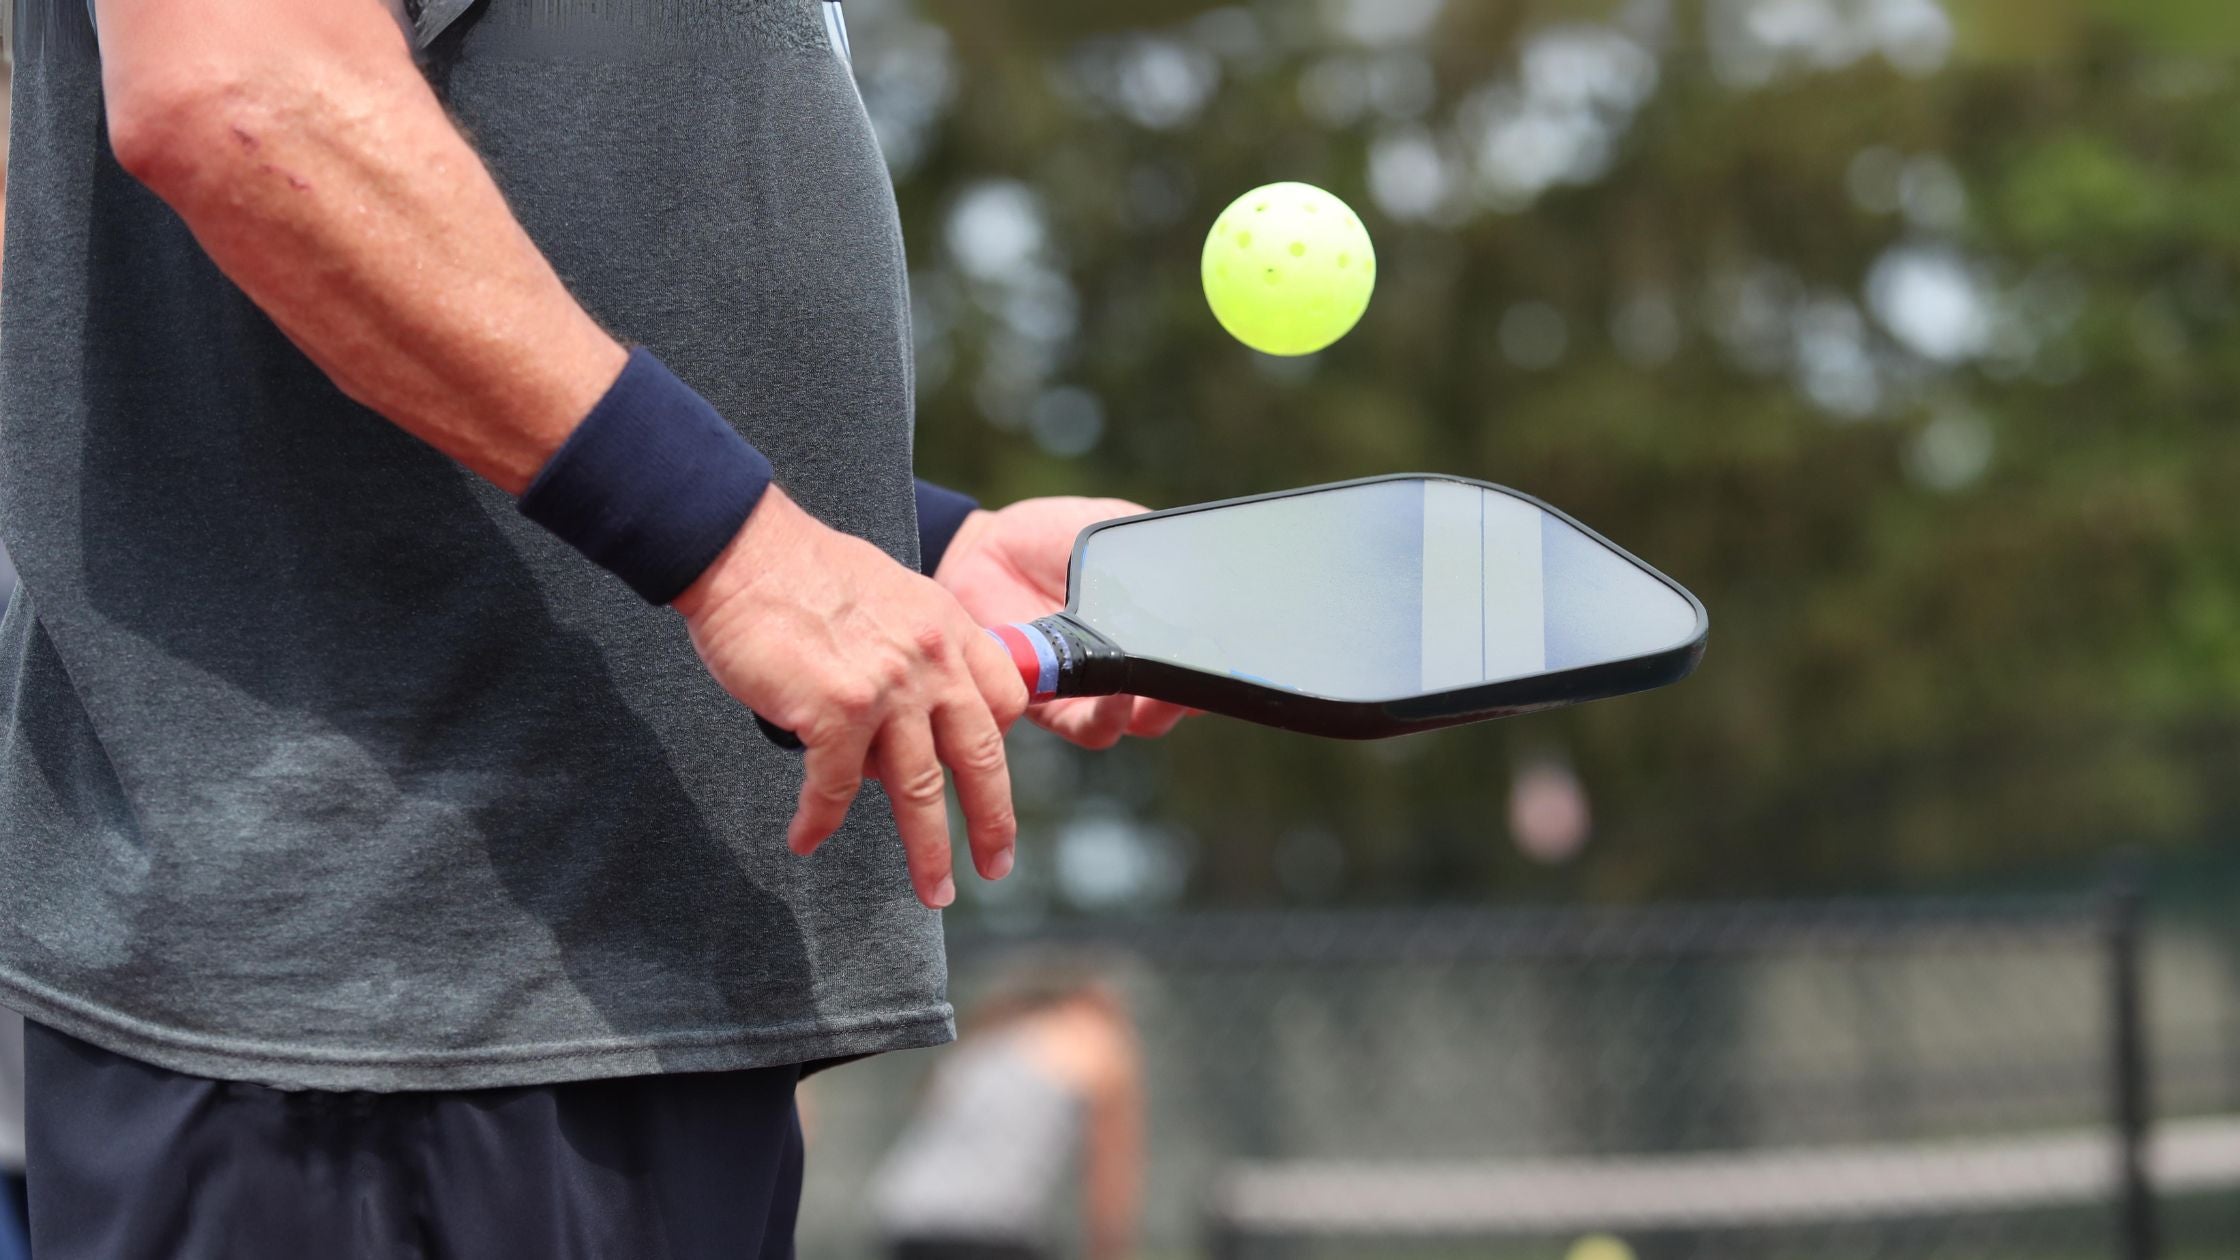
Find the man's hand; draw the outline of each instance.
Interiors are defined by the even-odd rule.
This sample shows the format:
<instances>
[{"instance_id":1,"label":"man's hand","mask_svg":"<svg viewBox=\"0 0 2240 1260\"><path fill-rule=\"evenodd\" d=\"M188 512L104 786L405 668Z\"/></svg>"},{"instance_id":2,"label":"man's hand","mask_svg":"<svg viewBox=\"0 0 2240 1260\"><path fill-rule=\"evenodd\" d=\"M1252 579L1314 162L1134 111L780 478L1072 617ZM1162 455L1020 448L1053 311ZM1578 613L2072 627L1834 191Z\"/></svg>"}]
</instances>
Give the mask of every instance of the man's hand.
<instances>
[{"instance_id":1,"label":"man's hand","mask_svg":"<svg viewBox=\"0 0 2240 1260\"><path fill-rule=\"evenodd\" d=\"M1016 827L1002 733L1026 707L1027 692L1007 652L987 636L952 596L871 545L819 523L773 485L723 556L676 602L704 664L734 697L805 741L807 774L786 842L795 853L810 853L839 827L865 776L878 777L888 792L920 900L937 909L955 899L943 767L952 769L978 871L991 880L1011 870Z\"/></svg>"},{"instance_id":2,"label":"man's hand","mask_svg":"<svg viewBox=\"0 0 2240 1260\"><path fill-rule=\"evenodd\" d=\"M1078 531L1091 523L1143 512L1145 508L1123 500L1057 497L1026 500L996 511L978 511L969 516L944 555L934 577L983 626L1031 620L1062 609L1065 603L1067 566ZM1168 733L1188 711L1172 704L1126 696L1050 700L1028 710L1030 720L1083 747L1109 748L1125 735L1152 737Z\"/></svg>"}]
</instances>

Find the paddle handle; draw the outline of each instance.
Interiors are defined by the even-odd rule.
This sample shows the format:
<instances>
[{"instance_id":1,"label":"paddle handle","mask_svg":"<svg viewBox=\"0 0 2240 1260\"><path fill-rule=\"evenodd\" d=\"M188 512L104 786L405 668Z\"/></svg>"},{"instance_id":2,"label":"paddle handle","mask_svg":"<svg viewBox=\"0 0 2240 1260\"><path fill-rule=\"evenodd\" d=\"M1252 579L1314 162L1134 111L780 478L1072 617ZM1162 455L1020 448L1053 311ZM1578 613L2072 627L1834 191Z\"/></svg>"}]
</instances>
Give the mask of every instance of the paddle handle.
<instances>
[{"instance_id":1,"label":"paddle handle","mask_svg":"<svg viewBox=\"0 0 2240 1260\"><path fill-rule=\"evenodd\" d=\"M1030 703L1037 703L1063 695L1088 694L1079 684L1080 665L1087 659L1075 637L1053 619L1046 618L1033 622L1011 623L983 630L1008 652L1027 689ZM754 719L760 732L775 746L791 751L801 751L804 746L798 736L756 713Z\"/></svg>"},{"instance_id":2,"label":"paddle handle","mask_svg":"<svg viewBox=\"0 0 2240 1260\"><path fill-rule=\"evenodd\" d=\"M1028 691L1030 704L1056 697L1073 659L1071 646L1065 635L1038 623L1013 623L986 628L985 632L1007 650Z\"/></svg>"}]
</instances>

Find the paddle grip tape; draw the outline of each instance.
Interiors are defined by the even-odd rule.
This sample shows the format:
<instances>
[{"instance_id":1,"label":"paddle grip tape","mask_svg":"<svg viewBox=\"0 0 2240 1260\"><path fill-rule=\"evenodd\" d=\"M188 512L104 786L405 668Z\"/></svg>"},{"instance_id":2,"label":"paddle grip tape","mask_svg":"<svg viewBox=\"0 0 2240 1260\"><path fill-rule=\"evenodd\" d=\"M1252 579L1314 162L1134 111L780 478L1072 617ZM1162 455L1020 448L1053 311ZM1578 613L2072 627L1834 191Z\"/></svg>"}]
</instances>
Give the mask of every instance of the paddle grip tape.
<instances>
[{"instance_id":1,"label":"paddle grip tape","mask_svg":"<svg viewBox=\"0 0 2240 1260\"><path fill-rule=\"evenodd\" d=\"M1039 702L1056 697L1059 684L1071 657L1070 647L1062 636L1054 635L1033 623L1011 623L985 631L1007 649L1030 692L1030 702Z\"/></svg>"},{"instance_id":2,"label":"paddle grip tape","mask_svg":"<svg viewBox=\"0 0 2240 1260\"><path fill-rule=\"evenodd\" d=\"M701 397L643 348L635 348L617 380L542 469L519 501L519 511L628 583L648 604L665 605L687 589L730 543L772 483L773 466Z\"/></svg>"}]
</instances>

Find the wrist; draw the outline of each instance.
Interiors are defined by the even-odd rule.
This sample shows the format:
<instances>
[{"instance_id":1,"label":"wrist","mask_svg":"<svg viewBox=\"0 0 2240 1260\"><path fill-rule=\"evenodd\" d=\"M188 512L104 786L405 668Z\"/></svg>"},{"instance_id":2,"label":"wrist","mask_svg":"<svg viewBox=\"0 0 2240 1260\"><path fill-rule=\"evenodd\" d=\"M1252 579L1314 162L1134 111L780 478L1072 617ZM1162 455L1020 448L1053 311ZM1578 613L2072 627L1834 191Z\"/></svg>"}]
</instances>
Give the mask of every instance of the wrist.
<instances>
[{"instance_id":1,"label":"wrist","mask_svg":"<svg viewBox=\"0 0 2240 1260\"><path fill-rule=\"evenodd\" d=\"M668 604L704 576L716 557L734 541L770 487L773 474L769 461L725 421L712 406L644 349L632 351L620 375L545 464L519 499L518 510L630 584L649 604Z\"/></svg>"},{"instance_id":2,"label":"wrist","mask_svg":"<svg viewBox=\"0 0 2240 1260\"><path fill-rule=\"evenodd\" d=\"M793 549L802 524L814 521L773 482L739 530L701 575L670 603L686 619L697 620L749 586L757 575L769 571L769 557Z\"/></svg>"}]
</instances>

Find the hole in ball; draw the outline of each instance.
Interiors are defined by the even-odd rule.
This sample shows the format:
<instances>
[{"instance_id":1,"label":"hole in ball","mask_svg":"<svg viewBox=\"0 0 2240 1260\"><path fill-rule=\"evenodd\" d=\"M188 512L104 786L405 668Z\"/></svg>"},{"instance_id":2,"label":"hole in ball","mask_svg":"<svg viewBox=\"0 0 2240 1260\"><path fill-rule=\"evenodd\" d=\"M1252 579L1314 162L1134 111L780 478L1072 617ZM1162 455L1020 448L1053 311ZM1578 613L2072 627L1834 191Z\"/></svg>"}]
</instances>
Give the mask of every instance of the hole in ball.
<instances>
[{"instance_id":1,"label":"hole in ball","mask_svg":"<svg viewBox=\"0 0 2240 1260\"><path fill-rule=\"evenodd\" d=\"M1304 243L1294 241L1289 248L1289 252L1295 257L1303 257L1306 251L1306 247Z\"/></svg>"},{"instance_id":2,"label":"hole in ball","mask_svg":"<svg viewBox=\"0 0 2240 1260\"><path fill-rule=\"evenodd\" d=\"M1245 248L1250 246L1252 238L1250 231L1245 231L1237 233L1235 240L1238 247Z\"/></svg>"}]
</instances>

